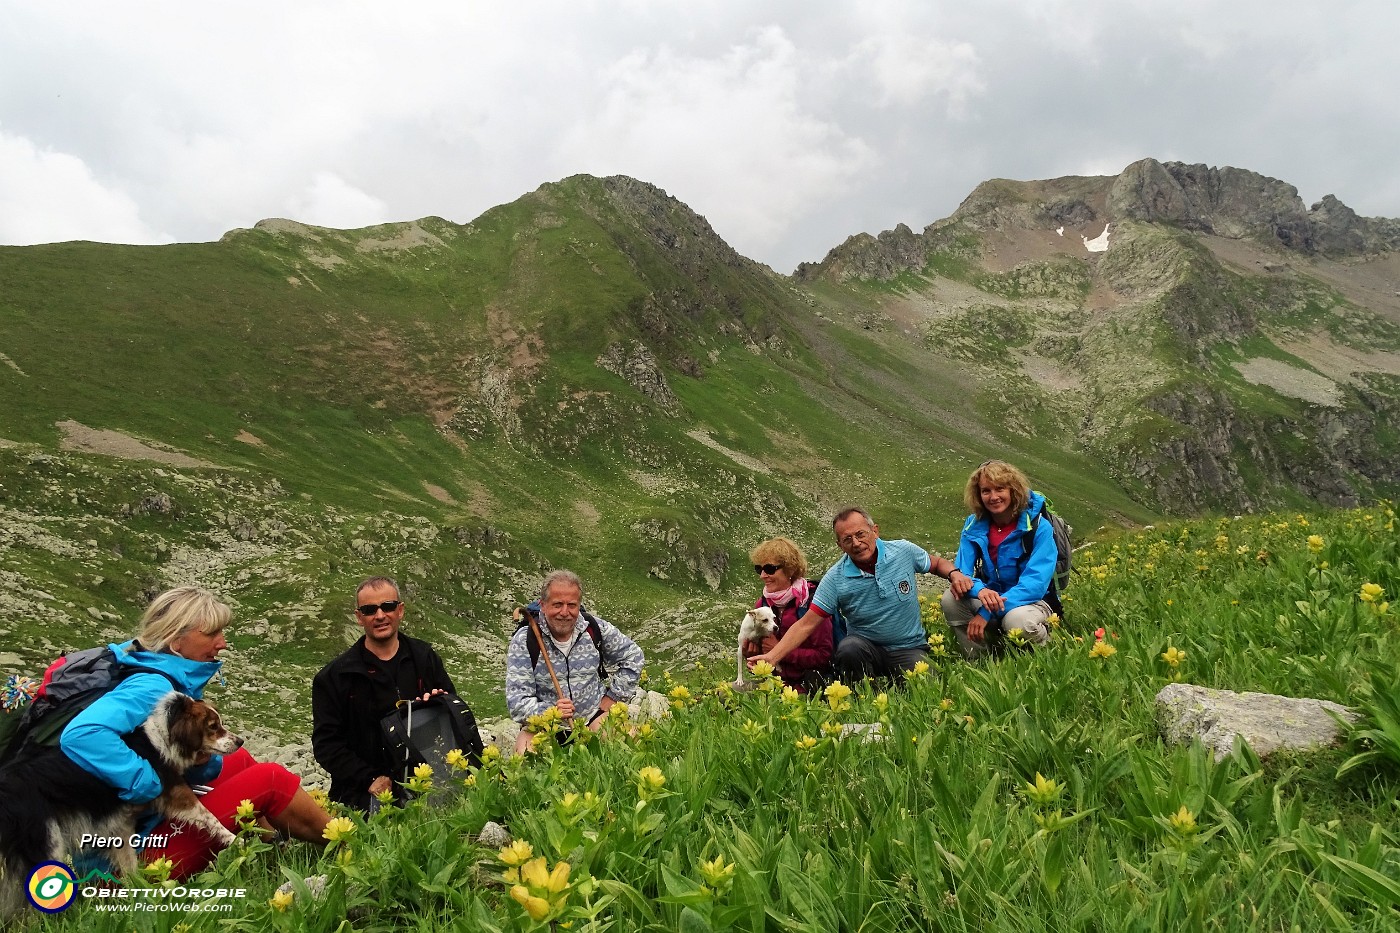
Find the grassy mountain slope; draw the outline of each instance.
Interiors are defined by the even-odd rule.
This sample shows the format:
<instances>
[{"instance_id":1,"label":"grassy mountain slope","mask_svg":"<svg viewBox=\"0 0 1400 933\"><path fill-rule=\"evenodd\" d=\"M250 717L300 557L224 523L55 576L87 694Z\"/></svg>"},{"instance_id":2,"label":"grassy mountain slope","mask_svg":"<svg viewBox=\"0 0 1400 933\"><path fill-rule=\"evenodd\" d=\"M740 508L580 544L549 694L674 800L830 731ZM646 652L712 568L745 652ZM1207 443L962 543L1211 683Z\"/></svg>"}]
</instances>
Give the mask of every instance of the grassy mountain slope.
<instances>
[{"instance_id":1,"label":"grassy mountain slope","mask_svg":"<svg viewBox=\"0 0 1400 933\"><path fill-rule=\"evenodd\" d=\"M677 661L721 651L754 587L746 550L767 534L792 534L821 566L837 554L824 525L833 507L850 500L869 504L887 532L946 549L956 541L962 483L973 464L993 454L1018 458L1079 528L1151 519L1086 457L1034 439L1027 445L994 419L965 419L961 402L975 383L896 331L871 327L861 302L799 287L733 252L686 206L640 181L578 177L549 185L460 227L435 218L347 232L270 220L209 243L143 248L77 243L0 250L0 439L0 532L5 668L38 665L61 649L128 632L145 598L170 583L203 582L238 604L230 667L232 714L304 734L309 674L355 633L347 612L353 581L375 571L399 576L412 603L409 628L447 647L449 669L481 711L497 712L507 613L549 566L574 566L591 585L590 604L634 633L657 659Z\"/></svg>"}]
</instances>

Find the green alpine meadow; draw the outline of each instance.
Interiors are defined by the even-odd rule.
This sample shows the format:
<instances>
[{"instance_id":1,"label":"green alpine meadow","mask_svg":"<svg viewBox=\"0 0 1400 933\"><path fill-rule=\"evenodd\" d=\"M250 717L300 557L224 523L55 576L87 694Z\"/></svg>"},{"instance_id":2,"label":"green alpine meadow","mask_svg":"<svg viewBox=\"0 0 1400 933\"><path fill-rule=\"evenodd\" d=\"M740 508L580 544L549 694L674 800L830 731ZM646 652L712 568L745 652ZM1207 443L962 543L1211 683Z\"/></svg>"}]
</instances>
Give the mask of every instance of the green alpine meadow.
<instances>
[{"instance_id":1,"label":"green alpine meadow","mask_svg":"<svg viewBox=\"0 0 1400 933\"><path fill-rule=\"evenodd\" d=\"M353 589L368 575L395 577L406 605L403 631L435 645L460 693L487 727L505 715L503 686L512 610L532 600L546 572L567 566L584 579L583 603L642 645L652 708L615 713L599 738L518 758L496 752L412 778L422 796L402 810L337 814L324 855L252 833L186 887L244 890L227 911L115 910L117 900L87 897L59 915L20 914L19 927L98 930L1394 930L1400 923L1400 569L1394 508L1400 480L1400 220L1360 217L1333 197L1307 209L1291 185L1248 171L1143 159L1116 176L985 181L946 219L851 238L786 276L736 253L692 208L642 180L573 175L460 224L433 217L349 231L272 218L209 242L146 247L77 242L0 248L0 675L35 678L62 652L130 638L148 601L173 585L205 586L234 608L222 676L207 697L258 753L322 781L309 753L311 676L357 637ZM769 676L748 692L732 688L736 629L761 589L748 552L775 534L795 539L818 575L840 557L830 520L844 505L867 507L882 532L951 557L957 546L969 473L990 457L1015 463L1073 527L1074 574L1048 647L962 662L938 610L942 579L921 579L931 663L899 683L834 684L819 697L788 694ZM1171 684L1332 701L1350 710L1331 746L1261 755L1241 740L1222 751L1165 737L1156 695ZM174 890L157 863L125 889Z\"/></svg>"},{"instance_id":2,"label":"green alpine meadow","mask_svg":"<svg viewBox=\"0 0 1400 933\"><path fill-rule=\"evenodd\" d=\"M930 663L891 685L831 685L823 696L803 697L765 678L751 692L735 693L726 663L672 670L649 666L646 686L668 696L665 715L639 725L615 711L601 738L506 759L492 746L477 769L460 762L410 780L447 800L337 818L325 855L255 841L228 850L190 886L247 890L229 914L116 915L92 901L44 922L51 928L187 930L908 930L1393 930L1400 907L1400 834L1396 832L1400 768L1400 635L1390 601L1400 584L1394 509L1381 503L1368 509L1175 523L1120 536L1082 551L1063 619L1046 648L974 666L948 656L932 600L924 613L934 647ZM1219 760L1199 743L1171 746L1158 737L1153 695L1172 682L1347 699L1362 715L1343 746L1261 760L1242 742ZM479 839L489 820L508 827L510 841ZM162 887L159 864L128 884Z\"/></svg>"}]
</instances>

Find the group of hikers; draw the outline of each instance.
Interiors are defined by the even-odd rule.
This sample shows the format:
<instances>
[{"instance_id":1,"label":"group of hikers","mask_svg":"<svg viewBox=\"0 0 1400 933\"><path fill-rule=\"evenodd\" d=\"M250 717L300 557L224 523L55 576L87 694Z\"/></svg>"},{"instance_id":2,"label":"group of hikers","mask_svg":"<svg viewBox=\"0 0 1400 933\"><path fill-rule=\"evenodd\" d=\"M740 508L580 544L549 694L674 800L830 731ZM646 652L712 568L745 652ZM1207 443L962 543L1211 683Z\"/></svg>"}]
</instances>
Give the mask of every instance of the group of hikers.
<instances>
[{"instance_id":1,"label":"group of hikers","mask_svg":"<svg viewBox=\"0 0 1400 933\"><path fill-rule=\"evenodd\" d=\"M972 472L963 495L970 509L954 561L938 556L907 540L885 540L865 509L845 508L834 517L832 531L843 556L813 585L801 548L782 536L764 541L750 552L763 589L755 604L773 609L778 633L747 649L749 666L767 661L790 686L812 693L831 679L892 678L928 657L929 645L922 619L915 574L935 574L949 581L941 600L944 616L965 658L981 658L1016 629L1015 643L1030 647L1048 641L1057 553L1050 521L1040 521L1045 503L1020 470L1000 460L988 460ZM330 777L329 799L362 811L402 796L402 766L392 758L382 721L398 707L457 692L434 647L400 631L407 607L393 579L375 575L358 584L353 610L364 635L315 674L312 687L313 755ZM136 638L111 647L118 663L131 671L63 728L59 746L76 764L116 788L122 800L135 804L150 802L161 789L152 765L123 743L122 736L139 727L172 684L197 700L220 671L230 608L204 589L187 586L162 593L146 609ZM642 649L614 625L584 609L584 583L570 570L556 570L544 578L537 600L526 607L506 653L505 692L509 714L521 727L515 750L524 753L537 740L530 719L555 707L565 727L600 729L612 705L633 699L644 662ZM236 830L240 802L249 800L265 832L321 845L329 814L283 765L257 761L243 748L232 754L212 757L192 779L208 787L200 800L225 826ZM148 846L145 859L170 858L176 878L198 872L217 855L216 843L197 830L166 833L166 847ZM161 827L142 826L144 837L160 839Z\"/></svg>"}]
</instances>

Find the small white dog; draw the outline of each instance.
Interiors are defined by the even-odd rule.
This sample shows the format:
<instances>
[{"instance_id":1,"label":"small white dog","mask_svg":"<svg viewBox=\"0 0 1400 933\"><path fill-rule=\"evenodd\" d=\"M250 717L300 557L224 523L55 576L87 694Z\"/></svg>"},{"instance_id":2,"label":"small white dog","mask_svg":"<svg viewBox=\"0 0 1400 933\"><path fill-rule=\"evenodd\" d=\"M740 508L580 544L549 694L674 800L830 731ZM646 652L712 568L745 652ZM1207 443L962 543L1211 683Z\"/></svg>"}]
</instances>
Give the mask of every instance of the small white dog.
<instances>
[{"instance_id":1,"label":"small white dog","mask_svg":"<svg viewBox=\"0 0 1400 933\"><path fill-rule=\"evenodd\" d=\"M760 643L769 635L776 635L778 627L774 613L770 608L763 606L748 611L742 620L738 634L737 671L735 686L741 687L745 685L745 673L746 669L744 649L747 642Z\"/></svg>"}]
</instances>

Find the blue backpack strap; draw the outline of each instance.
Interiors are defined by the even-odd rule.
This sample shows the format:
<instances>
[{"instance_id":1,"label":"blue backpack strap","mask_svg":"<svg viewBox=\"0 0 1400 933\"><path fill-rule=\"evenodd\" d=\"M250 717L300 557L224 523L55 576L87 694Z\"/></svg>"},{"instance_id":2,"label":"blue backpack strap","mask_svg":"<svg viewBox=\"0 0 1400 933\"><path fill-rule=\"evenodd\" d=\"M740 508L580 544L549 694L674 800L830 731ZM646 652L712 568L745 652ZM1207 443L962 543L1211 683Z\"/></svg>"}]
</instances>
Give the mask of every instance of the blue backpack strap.
<instances>
[{"instance_id":1,"label":"blue backpack strap","mask_svg":"<svg viewBox=\"0 0 1400 933\"><path fill-rule=\"evenodd\" d=\"M1018 581L1030 558L1035 536L1042 518L1049 506L1048 501L1042 500L1041 506L1031 520L1029 535L1030 541L1029 546L1023 546L1022 553L1017 562ZM1063 618L1064 614L1063 604L1058 593L1057 573L1052 572L1044 600L1051 608L1053 612Z\"/></svg>"},{"instance_id":2,"label":"blue backpack strap","mask_svg":"<svg viewBox=\"0 0 1400 933\"><path fill-rule=\"evenodd\" d=\"M1017 580L1024 572L1025 568L1029 561L1034 544L1034 540L1039 526L1045 505L1042 500L1041 506L1030 519L1030 527L1028 535L1029 540L1027 544L1023 544L1021 555L1017 558ZM1053 573L1052 575L1051 585L1054 586Z\"/></svg>"}]
</instances>

